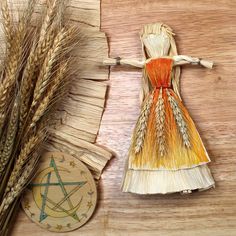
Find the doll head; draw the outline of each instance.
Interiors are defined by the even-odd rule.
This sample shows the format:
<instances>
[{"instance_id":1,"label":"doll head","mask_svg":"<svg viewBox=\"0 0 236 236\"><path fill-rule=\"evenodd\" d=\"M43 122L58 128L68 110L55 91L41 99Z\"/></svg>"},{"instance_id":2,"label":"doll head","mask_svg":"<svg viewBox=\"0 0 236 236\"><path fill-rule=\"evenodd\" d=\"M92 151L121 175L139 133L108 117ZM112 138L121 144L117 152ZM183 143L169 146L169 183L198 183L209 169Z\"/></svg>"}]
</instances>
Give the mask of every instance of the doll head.
<instances>
[{"instance_id":1,"label":"doll head","mask_svg":"<svg viewBox=\"0 0 236 236\"><path fill-rule=\"evenodd\" d=\"M161 23L156 23L154 24L149 24L144 26L140 34L142 43L143 51L145 58L145 59L157 57L168 56L175 54L177 54L176 49L175 42L173 37L174 33L173 33L171 28Z\"/></svg>"}]
</instances>

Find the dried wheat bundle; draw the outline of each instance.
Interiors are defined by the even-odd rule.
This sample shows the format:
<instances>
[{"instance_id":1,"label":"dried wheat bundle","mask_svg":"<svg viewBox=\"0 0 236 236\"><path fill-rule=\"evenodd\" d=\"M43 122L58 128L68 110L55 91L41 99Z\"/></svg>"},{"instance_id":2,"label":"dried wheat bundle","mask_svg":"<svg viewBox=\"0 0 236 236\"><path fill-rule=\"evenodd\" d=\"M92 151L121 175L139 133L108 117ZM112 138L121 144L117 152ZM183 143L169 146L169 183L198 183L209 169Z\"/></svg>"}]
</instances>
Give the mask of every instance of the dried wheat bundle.
<instances>
[{"instance_id":1,"label":"dried wheat bundle","mask_svg":"<svg viewBox=\"0 0 236 236\"><path fill-rule=\"evenodd\" d=\"M56 0L46 1L46 9L42 12L43 17L33 15L36 2L35 0L29 0L24 10L18 13L17 19L13 18L12 11L9 7L7 0L1 0L1 7L2 16L1 20L5 44L4 51L4 55L1 59L0 72L0 235L7 235L9 232L9 226L13 219L16 213L20 195L29 182L33 175L39 158L40 148L48 135L48 130L50 125L49 121L55 110L55 105L67 90L67 86L72 74L71 69L71 52L77 42L77 32L76 28L66 26L63 15L64 0Z\"/></svg>"}]
</instances>

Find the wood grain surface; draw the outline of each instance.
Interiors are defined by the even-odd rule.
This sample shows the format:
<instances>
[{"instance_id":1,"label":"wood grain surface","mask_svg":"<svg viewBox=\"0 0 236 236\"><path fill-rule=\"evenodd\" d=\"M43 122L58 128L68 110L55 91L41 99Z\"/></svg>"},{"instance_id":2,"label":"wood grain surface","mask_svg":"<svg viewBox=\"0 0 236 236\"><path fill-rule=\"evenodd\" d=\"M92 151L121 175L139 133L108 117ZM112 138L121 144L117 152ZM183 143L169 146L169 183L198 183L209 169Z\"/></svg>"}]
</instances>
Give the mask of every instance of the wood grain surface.
<instances>
[{"instance_id":1,"label":"wood grain surface","mask_svg":"<svg viewBox=\"0 0 236 236\"><path fill-rule=\"evenodd\" d=\"M182 196L178 194L163 196L156 195L150 196L142 196L121 193L120 187L125 158L128 150L132 132L139 112L139 95L141 71L134 69L117 67L111 69L110 78L110 87L105 111L97 143L108 147L116 153L116 157L110 163L103 174L99 187L99 202L96 213L86 225L77 231L59 235L108 236L190 236L232 236L236 235L236 102L236 23L236 2L229 0L157 0L115 0L103 0L101 5L102 9L102 30L108 34L111 56L134 57L142 56L138 33L143 24L153 22L163 22L171 26L175 32L179 53L215 60L216 67L212 70L188 66L184 67L181 80L182 95L184 102L196 124L206 147L212 160L210 167L216 181L216 188L205 192L200 192ZM48 232L33 224L21 211L15 224L12 235L17 236L25 235L46 236L54 236L58 234Z\"/></svg>"}]
</instances>

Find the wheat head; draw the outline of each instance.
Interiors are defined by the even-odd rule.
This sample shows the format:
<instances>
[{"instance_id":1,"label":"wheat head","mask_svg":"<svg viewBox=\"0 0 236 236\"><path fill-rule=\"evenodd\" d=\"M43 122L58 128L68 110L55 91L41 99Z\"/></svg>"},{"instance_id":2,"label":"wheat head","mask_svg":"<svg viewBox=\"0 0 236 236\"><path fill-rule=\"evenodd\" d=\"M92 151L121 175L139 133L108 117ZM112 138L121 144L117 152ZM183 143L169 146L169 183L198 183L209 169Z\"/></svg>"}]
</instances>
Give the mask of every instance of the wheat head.
<instances>
[{"instance_id":1,"label":"wheat head","mask_svg":"<svg viewBox=\"0 0 236 236\"><path fill-rule=\"evenodd\" d=\"M143 105L141 113L137 124L135 141L135 145L134 149L136 154L140 152L142 148L146 132L148 119L149 117L151 107L153 100L153 93L151 93L147 98Z\"/></svg>"},{"instance_id":2,"label":"wheat head","mask_svg":"<svg viewBox=\"0 0 236 236\"><path fill-rule=\"evenodd\" d=\"M187 125L184 119L181 109L180 109L178 104L174 97L170 94L168 90L167 89L168 99L168 100L171 106L173 113L174 116L178 127L183 139L184 145L189 148L191 147L191 144L189 138L188 132Z\"/></svg>"},{"instance_id":3,"label":"wheat head","mask_svg":"<svg viewBox=\"0 0 236 236\"><path fill-rule=\"evenodd\" d=\"M1 157L0 162L0 176L4 170L5 167L11 157L11 155L13 151L14 143L17 132L18 127L19 109L19 98L17 97L13 107L9 121L9 125L8 126L6 135L6 139L3 150L0 157Z\"/></svg>"},{"instance_id":4,"label":"wheat head","mask_svg":"<svg viewBox=\"0 0 236 236\"><path fill-rule=\"evenodd\" d=\"M165 115L164 100L162 96L162 88L160 88L158 99L155 111L156 117L156 126L157 136L158 150L161 156L165 156L164 155L166 151L165 144L165 131L164 133L165 125Z\"/></svg>"}]
</instances>

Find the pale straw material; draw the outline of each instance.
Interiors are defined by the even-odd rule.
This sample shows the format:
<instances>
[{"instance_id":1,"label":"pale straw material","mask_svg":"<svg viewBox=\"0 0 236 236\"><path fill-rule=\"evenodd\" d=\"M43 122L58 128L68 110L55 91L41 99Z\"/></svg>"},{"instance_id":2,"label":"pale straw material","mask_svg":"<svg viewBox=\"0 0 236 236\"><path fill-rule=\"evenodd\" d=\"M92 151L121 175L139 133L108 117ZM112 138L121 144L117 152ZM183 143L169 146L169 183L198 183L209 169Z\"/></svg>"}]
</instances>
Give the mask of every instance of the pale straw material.
<instances>
[{"instance_id":1,"label":"pale straw material","mask_svg":"<svg viewBox=\"0 0 236 236\"><path fill-rule=\"evenodd\" d=\"M194 168L169 171L165 170L152 171L148 170L127 170L123 184L122 189L124 192L128 192L140 194L164 194L178 192L183 192L191 190L200 190L198 191L206 190L214 186L214 181L211 175L209 168L205 165L201 165Z\"/></svg>"}]
</instances>

